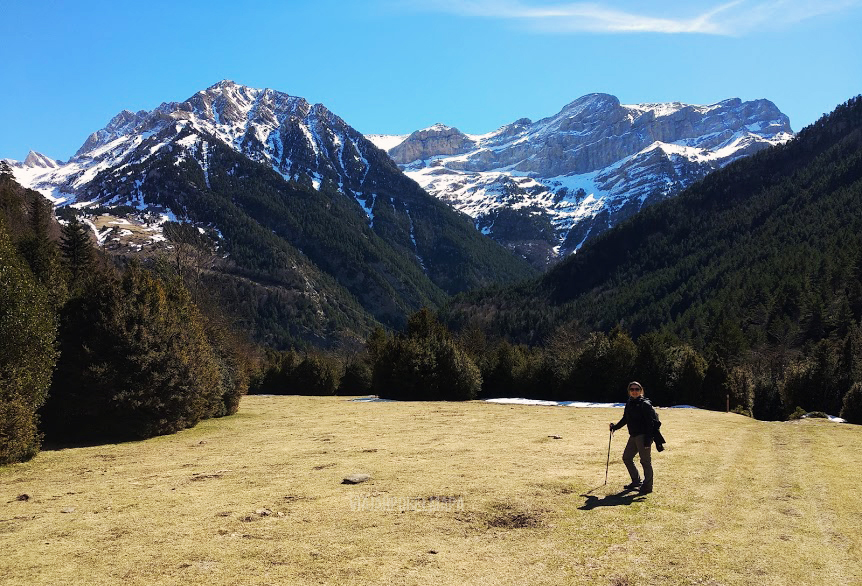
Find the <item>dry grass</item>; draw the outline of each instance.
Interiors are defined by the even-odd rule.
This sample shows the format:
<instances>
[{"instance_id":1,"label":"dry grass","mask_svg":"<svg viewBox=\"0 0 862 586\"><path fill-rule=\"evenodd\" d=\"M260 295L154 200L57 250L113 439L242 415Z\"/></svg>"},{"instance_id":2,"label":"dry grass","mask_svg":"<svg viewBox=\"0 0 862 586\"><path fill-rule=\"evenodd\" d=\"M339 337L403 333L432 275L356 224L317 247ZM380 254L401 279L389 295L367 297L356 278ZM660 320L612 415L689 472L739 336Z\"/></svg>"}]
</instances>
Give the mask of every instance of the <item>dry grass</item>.
<instances>
[{"instance_id":1,"label":"dry grass","mask_svg":"<svg viewBox=\"0 0 862 586\"><path fill-rule=\"evenodd\" d=\"M609 484L603 487L609 422L620 410L512 406L481 403L357 403L338 398L246 397L237 416L208 422L176 435L142 442L42 452L33 462L0 468L0 570L2 584L122 584L126 586L168 584L562 584L639 585L862 584L862 511L857 494L862 428L809 420L793 423L763 423L735 415L685 410L661 411L669 449L655 456L656 492L646 497L616 494L628 479L619 458L624 437L614 439ZM341 483L350 473L370 473L372 480L355 486Z\"/></svg>"}]
</instances>

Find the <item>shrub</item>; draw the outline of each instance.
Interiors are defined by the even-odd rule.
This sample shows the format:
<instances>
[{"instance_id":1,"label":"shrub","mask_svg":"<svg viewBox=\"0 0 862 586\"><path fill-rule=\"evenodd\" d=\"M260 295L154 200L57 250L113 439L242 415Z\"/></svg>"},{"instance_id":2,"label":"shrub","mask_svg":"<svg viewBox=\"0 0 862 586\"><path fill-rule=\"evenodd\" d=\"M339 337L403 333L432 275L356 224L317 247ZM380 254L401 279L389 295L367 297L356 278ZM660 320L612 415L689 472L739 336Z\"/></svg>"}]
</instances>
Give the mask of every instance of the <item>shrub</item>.
<instances>
[{"instance_id":1,"label":"shrub","mask_svg":"<svg viewBox=\"0 0 862 586\"><path fill-rule=\"evenodd\" d=\"M807 419L808 418L828 418L828 416L825 412L819 411L813 411L806 414Z\"/></svg>"},{"instance_id":2,"label":"shrub","mask_svg":"<svg viewBox=\"0 0 862 586\"><path fill-rule=\"evenodd\" d=\"M797 406L794 412L789 415L789 420L797 420L807 415L806 410L801 407Z\"/></svg>"},{"instance_id":3,"label":"shrub","mask_svg":"<svg viewBox=\"0 0 862 586\"><path fill-rule=\"evenodd\" d=\"M752 414L750 410L740 405L738 405L731 409L732 414L733 413L743 415L747 417L752 417Z\"/></svg>"}]
</instances>

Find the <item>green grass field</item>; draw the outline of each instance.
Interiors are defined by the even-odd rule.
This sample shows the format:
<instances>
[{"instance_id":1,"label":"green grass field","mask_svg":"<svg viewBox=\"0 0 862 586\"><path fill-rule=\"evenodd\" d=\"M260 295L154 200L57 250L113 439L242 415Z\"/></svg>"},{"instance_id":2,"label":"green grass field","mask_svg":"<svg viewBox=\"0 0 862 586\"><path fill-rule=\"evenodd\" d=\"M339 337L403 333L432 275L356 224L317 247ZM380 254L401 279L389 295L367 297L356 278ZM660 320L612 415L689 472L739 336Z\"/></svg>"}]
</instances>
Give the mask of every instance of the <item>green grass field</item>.
<instances>
[{"instance_id":1,"label":"green grass field","mask_svg":"<svg viewBox=\"0 0 862 586\"><path fill-rule=\"evenodd\" d=\"M608 485L603 487L608 440L607 422L620 418L621 410L515 406L481 403L360 403L339 398L245 397L238 416L204 422L192 430L148 441L43 452L31 462L0 468L0 583L5 585L308 584L512 584L707 585L862 584L862 506L858 497L862 427L811 420L788 423L759 422L738 415L692 410L661 410L667 450L653 457L656 473L655 492L645 497L618 494L628 478L620 459L626 431L614 437ZM341 483L351 473L370 473L372 480L355 486Z\"/></svg>"}]
</instances>

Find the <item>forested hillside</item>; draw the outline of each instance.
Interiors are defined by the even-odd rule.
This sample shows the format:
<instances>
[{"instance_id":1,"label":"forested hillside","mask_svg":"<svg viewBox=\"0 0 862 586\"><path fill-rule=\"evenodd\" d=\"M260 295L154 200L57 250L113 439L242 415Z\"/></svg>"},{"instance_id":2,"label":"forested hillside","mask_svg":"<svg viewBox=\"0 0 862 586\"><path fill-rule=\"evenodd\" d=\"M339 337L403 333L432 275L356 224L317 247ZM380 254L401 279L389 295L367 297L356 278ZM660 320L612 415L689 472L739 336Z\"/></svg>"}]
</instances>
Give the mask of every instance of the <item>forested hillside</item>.
<instances>
[{"instance_id":1,"label":"forested hillside","mask_svg":"<svg viewBox=\"0 0 862 586\"><path fill-rule=\"evenodd\" d=\"M119 217L107 242L101 233L99 238L119 255L153 256L165 218L179 222L164 234L174 246L190 246L202 281L219 297L220 303L264 344L282 349L298 346L336 346L363 338L377 325L403 327L409 314L425 306L438 308L449 295L493 284L512 283L538 274L521 256L514 255L476 231L470 219L429 195L403 173L387 155L325 106L269 89L259 90L224 80L182 102L167 102L152 111L121 112L104 128L92 134L69 162L58 161L33 153L23 162L8 162L19 182L63 203L68 218L73 207L104 232L107 220L98 220L104 212ZM150 239L124 239L127 223L144 224Z\"/></svg>"}]
</instances>

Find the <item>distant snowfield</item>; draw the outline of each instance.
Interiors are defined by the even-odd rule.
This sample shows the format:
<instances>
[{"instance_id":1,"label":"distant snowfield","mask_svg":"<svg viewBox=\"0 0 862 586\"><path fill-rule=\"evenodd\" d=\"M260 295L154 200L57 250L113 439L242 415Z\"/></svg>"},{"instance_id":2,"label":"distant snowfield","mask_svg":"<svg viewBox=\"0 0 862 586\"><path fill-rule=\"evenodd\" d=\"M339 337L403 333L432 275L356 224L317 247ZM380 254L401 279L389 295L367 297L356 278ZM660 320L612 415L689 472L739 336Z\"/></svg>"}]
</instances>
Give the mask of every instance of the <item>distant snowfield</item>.
<instances>
[{"instance_id":1,"label":"distant snowfield","mask_svg":"<svg viewBox=\"0 0 862 586\"><path fill-rule=\"evenodd\" d=\"M485 399L484 402L500 404L536 406L554 406L584 408L625 408L625 402L615 403L583 402L584 401L554 401L520 398L493 398L491 399ZM387 399L383 399L376 396L368 396L350 400L354 402L392 402L395 400ZM692 409L699 410L700 408L690 405L683 404L666 407L657 407L660 409ZM831 415L827 415L828 421L836 423L846 423L846 420L836 416ZM807 415L802 418L808 418Z\"/></svg>"},{"instance_id":2,"label":"distant snowfield","mask_svg":"<svg viewBox=\"0 0 862 586\"><path fill-rule=\"evenodd\" d=\"M484 402L515 405L548 406L578 407L585 408L621 408L625 406L625 403L605 403L574 401L560 401L562 402L521 398L495 398L483 400ZM369 396L350 400L356 402L389 402L394 401L389 399L382 399L376 396ZM679 405L674 408L695 408L695 407Z\"/></svg>"},{"instance_id":3,"label":"distant snowfield","mask_svg":"<svg viewBox=\"0 0 862 586\"><path fill-rule=\"evenodd\" d=\"M585 408L625 408L625 402L611 403L588 402L580 401L555 401L539 400L520 398L495 398L485 400L485 402L504 404L531 405L538 406L555 406ZM669 407L658 407L661 408L688 409L700 409L690 405L674 405Z\"/></svg>"},{"instance_id":4,"label":"distant snowfield","mask_svg":"<svg viewBox=\"0 0 862 586\"><path fill-rule=\"evenodd\" d=\"M835 416L831 415L827 415L826 417L830 422L839 423L846 423L846 420L842 418ZM814 418L807 415L803 415L802 418Z\"/></svg>"},{"instance_id":5,"label":"distant snowfield","mask_svg":"<svg viewBox=\"0 0 862 586\"><path fill-rule=\"evenodd\" d=\"M600 408L621 408L625 407L625 403L604 403L573 401L555 401L539 400L520 398L495 398L485 400L485 402L515 405L550 406L589 408L597 407ZM700 408L690 405L682 404L665 407L656 407L659 409L692 409L699 410ZM830 415L826 415L828 421L836 423L846 423L846 420L836 416ZM807 414L802 418L810 418Z\"/></svg>"},{"instance_id":6,"label":"distant snowfield","mask_svg":"<svg viewBox=\"0 0 862 586\"><path fill-rule=\"evenodd\" d=\"M553 401L518 398L494 398L485 400L485 402L503 404L521 405L548 406L580 407L584 408L595 407L603 408L624 407L626 403L603 403L575 401Z\"/></svg>"}]
</instances>

